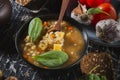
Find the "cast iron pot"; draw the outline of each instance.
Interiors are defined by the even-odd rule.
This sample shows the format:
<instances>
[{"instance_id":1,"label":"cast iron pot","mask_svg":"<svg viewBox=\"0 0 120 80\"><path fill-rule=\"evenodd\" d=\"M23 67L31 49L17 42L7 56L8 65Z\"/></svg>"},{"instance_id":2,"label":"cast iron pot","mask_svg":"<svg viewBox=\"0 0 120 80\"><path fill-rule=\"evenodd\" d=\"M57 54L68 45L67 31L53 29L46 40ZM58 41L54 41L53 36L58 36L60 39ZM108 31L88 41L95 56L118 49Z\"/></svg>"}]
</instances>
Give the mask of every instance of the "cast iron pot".
<instances>
[{"instance_id":1,"label":"cast iron pot","mask_svg":"<svg viewBox=\"0 0 120 80\"><path fill-rule=\"evenodd\" d=\"M84 29L85 25L81 24L69 17L65 17L64 15L64 19L62 19L70 23L78 29L79 29L83 36L85 45L84 44L84 49L83 50L80 54L80 56L78 60L74 63L70 65L65 67L53 68L47 68L47 70L55 70L68 69L78 64L79 64L80 61L82 57L86 52L88 45L88 39L86 31ZM21 43L27 35L27 34L29 23L31 20L29 20L29 21L24 23L16 34L15 41L15 46L17 51L21 56L22 54L22 52ZM57 20L58 19L58 15L52 14L48 15L45 15L39 16L42 21L49 20L53 19L51 20ZM36 67L41 69L45 69L46 71L46 68L34 66ZM29 63L26 59L25 61L27 61ZM35 66L33 64L31 65ZM22 57L24 58L23 55Z\"/></svg>"}]
</instances>

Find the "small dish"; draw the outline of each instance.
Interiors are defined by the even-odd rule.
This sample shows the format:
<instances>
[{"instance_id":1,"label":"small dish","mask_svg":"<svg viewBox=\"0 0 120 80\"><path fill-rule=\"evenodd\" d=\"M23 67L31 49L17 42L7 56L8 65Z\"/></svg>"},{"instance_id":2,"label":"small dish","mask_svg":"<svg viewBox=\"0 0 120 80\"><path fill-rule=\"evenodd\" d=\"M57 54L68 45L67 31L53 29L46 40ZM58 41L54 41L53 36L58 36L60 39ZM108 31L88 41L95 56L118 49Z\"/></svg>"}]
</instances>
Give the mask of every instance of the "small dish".
<instances>
[{"instance_id":1,"label":"small dish","mask_svg":"<svg viewBox=\"0 0 120 80\"><path fill-rule=\"evenodd\" d=\"M68 64L70 65L66 65L55 67L48 67L41 65L43 66L37 66L33 64L27 60L25 58L23 55L23 47L22 49L21 44L24 39L27 35L28 26L30 21L30 20L27 22L23 24L23 25L17 33L15 39L15 45L18 53L21 54L24 59L29 63L39 68L44 69L51 70L55 70L66 69L72 67L77 64L79 64L80 61L82 57L85 53L88 45L88 41L87 34L84 30L84 28L83 30L84 25L80 24L74 20L69 17L64 17L64 19L63 20L68 22L78 29L78 32L79 30L82 35L83 41L84 41L84 45L81 51L82 52L77 53L79 54L78 58L75 62ZM50 15L44 15L39 17L40 19L44 21L49 20L57 20L58 19L58 15L52 15L54 14ZM66 61L65 65L67 63Z\"/></svg>"},{"instance_id":2,"label":"small dish","mask_svg":"<svg viewBox=\"0 0 120 80\"><path fill-rule=\"evenodd\" d=\"M29 12L33 13L37 13L45 11L50 11L46 8L47 4L48 6L49 0L26 0L28 1L21 0L23 1L19 0L16 0L15 2L20 5L28 9Z\"/></svg>"},{"instance_id":3,"label":"small dish","mask_svg":"<svg viewBox=\"0 0 120 80\"><path fill-rule=\"evenodd\" d=\"M120 41L114 41L110 43L108 42L106 42L97 37L96 34L95 26L91 24L90 25L88 24L89 25L85 26L86 31L88 35L89 40L95 43L103 46L112 47L120 47ZM119 1L120 2L119 0L111 0L111 3L114 7L118 15L120 11L119 7L120 5ZM79 18L78 17L70 16L72 15L72 11L77 7L75 6L71 6L74 8L70 8L68 11L69 15L67 15L75 18ZM73 3L77 5L79 3ZM79 20L77 19L75 20L79 22ZM86 10L87 10L87 9L86 8ZM79 13L79 12L78 11L78 13ZM120 21L119 20L119 22L120 22ZM82 23L82 22L81 21L81 23Z\"/></svg>"}]
</instances>

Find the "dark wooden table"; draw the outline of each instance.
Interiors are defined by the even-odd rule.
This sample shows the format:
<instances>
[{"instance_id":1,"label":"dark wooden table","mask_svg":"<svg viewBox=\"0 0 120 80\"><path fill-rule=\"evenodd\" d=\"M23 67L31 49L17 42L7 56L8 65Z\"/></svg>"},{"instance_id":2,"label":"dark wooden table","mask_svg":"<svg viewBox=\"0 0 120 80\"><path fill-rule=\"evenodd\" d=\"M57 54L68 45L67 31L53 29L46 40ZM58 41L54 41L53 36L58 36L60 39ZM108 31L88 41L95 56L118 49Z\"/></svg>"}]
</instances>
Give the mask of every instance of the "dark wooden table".
<instances>
[{"instance_id":1,"label":"dark wooden table","mask_svg":"<svg viewBox=\"0 0 120 80\"><path fill-rule=\"evenodd\" d=\"M40 69L36 68L29 64L25 61L24 60L17 52L15 48L14 41L14 40L16 33L19 29L23 23L35 16L38 16L44 14L43 12L39 12L38 14L34 14L29 11L29 9L28 9L17 4L16 4L14 0L10 0L12 4L12 13L11 20L5 26L0 26L0 60L0 68L3 72L4 77L13 76L19 77L17 78L20 80L78 80L81 74L79 64L70 69L56 72L47 71ZM96 45L97 44L91 41L90 40L89 45L87 52L96 51L105 51L110 52L110 54L112 57L114 65L115 74L116 80L120 80L120 47L111 47ZM59 8L60 4L56 6L58 6L58 10L56 10L55 6L53 9L52 7L53 3L48 3L50 4L45 7L49 8L49 13L57 13L59 12ZM114 4L117 8L119 4L115 5L117 3L114 3Z\"/></svg>"}]
</instances>

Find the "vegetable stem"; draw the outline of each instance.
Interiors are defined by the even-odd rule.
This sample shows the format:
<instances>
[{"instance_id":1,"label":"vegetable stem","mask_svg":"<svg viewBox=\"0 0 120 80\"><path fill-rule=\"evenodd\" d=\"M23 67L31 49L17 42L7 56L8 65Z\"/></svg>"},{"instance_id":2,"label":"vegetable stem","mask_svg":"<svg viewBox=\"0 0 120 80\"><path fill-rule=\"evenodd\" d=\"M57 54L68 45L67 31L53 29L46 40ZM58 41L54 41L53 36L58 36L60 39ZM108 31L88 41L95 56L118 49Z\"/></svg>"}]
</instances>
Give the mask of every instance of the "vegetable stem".
<instances>
[{"instance_id":1,"label":"vegetable stem","mask_svg":"<svg viewBox=\"0 0 120 80\"><path fill-rule=\"evenodd\" d=\"M100 12L103 13L109 16L111 16L111 15L104 11Z\"/></svg>"},{"instance_id":2,"label":"vegetable stem","mask_svg":"<svg viewBox=\"0 0 120 80\"><path fill-rule=\"evenodd\" d=\"M101 66L99 65L95 66L89 73L90 74L96 69Z\"/></svg>"},{"instance_id":3,"label":"vegetable stem","mask_svg":"<svg viewBox=\"0 0 120 80\"><path fill-rule=\"evenodd\" d=\"M107 15L110 16L112 16L110 14L106 12L99 8L92 8L88 9L87 13L90 15L98 14L102 13Z\"/></svg>"}]
</instances>

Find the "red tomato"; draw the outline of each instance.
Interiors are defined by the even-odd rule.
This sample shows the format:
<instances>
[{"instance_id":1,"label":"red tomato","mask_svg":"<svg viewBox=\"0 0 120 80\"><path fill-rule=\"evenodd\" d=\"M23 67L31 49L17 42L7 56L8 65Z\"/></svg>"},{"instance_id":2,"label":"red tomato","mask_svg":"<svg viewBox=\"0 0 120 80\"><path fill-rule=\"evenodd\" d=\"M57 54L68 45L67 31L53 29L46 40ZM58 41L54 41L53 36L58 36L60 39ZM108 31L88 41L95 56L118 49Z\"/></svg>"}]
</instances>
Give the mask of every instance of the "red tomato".
<instances>
[{"instance_id":1,"label":"red tomato","mask_svg":"<svg viewBox=\"0 0 120 80\"><path fill-rule=\"evenodd\" d=\"M84 0L86 1L88 6L91 7L96 7L101 4L105 2L109 2L108 3L112 1L110 0Z\"/></svg>"},{"instance_id":2,"label":"red tomato","mask_svg":"<svg viewBox=\"0 0 120 80\"><path fill-rule=\"evenodd\" d=\"M105 19L112 19L116 20L117 18L117 14L115 8L109 3L104 3L100 4L97 8L99 8L108 13L110 15L104 14L106 13L101 13L93 15L93 21L92 21L94 25L99 21Z\"/></svg>"},{"instance_id":3,"label":"red tomato","mask_svg":"<svg viewBox=\"0 0 120 80\"><path fill-rule=\"evenodd\" d=\"M84 5L86 5L86 7L89 7L86 0L79 0L80 3Z\"/></svg>"}]
</instances>

